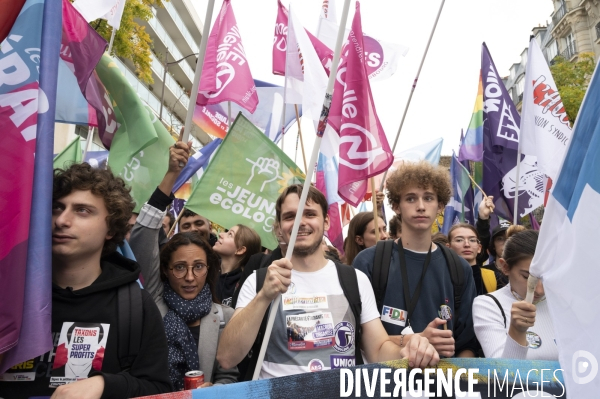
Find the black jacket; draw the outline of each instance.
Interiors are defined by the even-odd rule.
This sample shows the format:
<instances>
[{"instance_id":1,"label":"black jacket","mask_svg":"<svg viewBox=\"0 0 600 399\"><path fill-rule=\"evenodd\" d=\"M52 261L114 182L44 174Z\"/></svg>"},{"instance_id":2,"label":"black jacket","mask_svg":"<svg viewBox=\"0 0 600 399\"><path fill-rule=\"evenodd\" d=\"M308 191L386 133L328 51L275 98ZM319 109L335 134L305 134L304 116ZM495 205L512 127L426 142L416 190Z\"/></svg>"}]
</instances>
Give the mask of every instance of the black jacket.
<instances>
[{"instance_id":1,"label":"black jacket","mask_svg":"<svg viewBox=\"0 0 600 399\"><path fill-rule=\"evenodd\" d=\"M115 252L101 260L102 273L89 287L74 291L70 287L63 289L53 284L52 297L52 332L54 340L54 350L34 360L35 380L30 382L0 382L0 397L11 398L27 398L33 396L51 396L55 390L49 386L53 363L56 359L57 346L64 322L74 322L78 325L89 323L97 323L110 324L101 371L91 371L88 376L103 375L105 386L102 398L125 398L157 394L172 391L168 369L168 351L162 319L153 299L146 291L142 290L142 330L140 353L128 371L121 371L117 352L119 329L118 322L117 287L137 281L141 267L135 262L126 258Z\"/></svg>"},{"instance_id":2,"label":"black jacket","mask_svg":"<svg viewBox=\"0 0 600 399\"><path fill-rule=\"evenodd\" d=\"M217 285L216 290L216 296L223 304L227 306L231 306L232 302L232 298L236 287L243 273L242 268L239 267L227 273L220 274Z\"/></svg>"}]
</instances>

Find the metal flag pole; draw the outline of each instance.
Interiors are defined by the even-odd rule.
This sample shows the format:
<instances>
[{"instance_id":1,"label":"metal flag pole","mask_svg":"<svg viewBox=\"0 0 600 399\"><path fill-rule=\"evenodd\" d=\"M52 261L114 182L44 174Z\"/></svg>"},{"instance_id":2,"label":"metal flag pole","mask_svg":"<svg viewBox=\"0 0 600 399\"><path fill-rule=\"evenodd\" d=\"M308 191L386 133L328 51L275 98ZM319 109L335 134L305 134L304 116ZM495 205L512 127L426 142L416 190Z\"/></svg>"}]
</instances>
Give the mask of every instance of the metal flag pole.
<instances>
[{"instance_id":1,"label":"metal flag pole","mask_svg":"<svg viewBox=\"0 0 600 399\"><path fill-rule=\"evenodd\" d=\"M323 133L324 133L331 104L332 95L341 51L350 4L350 0L345 0L336 43L335 51L325 96L318 127L317 136L313 145L313 149L297 211L292 232L286 253L286 259L291 259L304 209L311 183L311 176L313 175L318 156ZM281 295L279 295L271 302L268 321L265 333L257 361L253 376L253 380L257 380L261 369L275 319L281 300Z\"/></svg>"},{"instance_id":2,"label":"metal flag pole","mask_svg":"<svg viewBox=\"0 0 600 399\"><path fill-rule=\"evenodd\" d=\"M88 135L87 139L86 144L82 158L82 163L85 162L85 157L86 159L87 154L91 148L91 145L93 141L94 129L94 127L93 126L89 126L88 131Z\"/></svg>"},{"instance_id":3,"label":"metal flag pole","mask_svg":"<svg viewBox=\"0 0 600 399\"><path fill-rule=\"evenodd\" d=\"M113 28L109 44L108 50L107 51L109 55L111 51L114 41L114 40L116 33L117 29Z\"/></svg>"},{"instance_id":4,"label":"metal flag pole","mask_svg":"<svg viewBox=\"0 0 600 399\"><path fill-rule=\"evenodd\" d=\"M188 143L191 129L192 121L197 99L199 83L201 78L202 68L204 60L210 32L210 27L214 6L214 0L209 0L208 2L201 41L197 63L192 87L190 95L190 100L185 122L184 133L182 139L184 143Z\"/></svg>"},{"instance_id":5,"label":"metal flag pole","mask_svg":"<svg viewBox=\"0 0 600 399\"><path fill-rule=\"evenodd\" d=\"M407 113L409 107L422 69L427 54L443 8L445 1L446 0L442 0L432 29L424 52L421 61L409 95L399 127L397 133L392 149L392 154L394 153ZM387 174L387 169L383 175L379 191L382 191L385 183Z\"/></svg>"}]
</instances>

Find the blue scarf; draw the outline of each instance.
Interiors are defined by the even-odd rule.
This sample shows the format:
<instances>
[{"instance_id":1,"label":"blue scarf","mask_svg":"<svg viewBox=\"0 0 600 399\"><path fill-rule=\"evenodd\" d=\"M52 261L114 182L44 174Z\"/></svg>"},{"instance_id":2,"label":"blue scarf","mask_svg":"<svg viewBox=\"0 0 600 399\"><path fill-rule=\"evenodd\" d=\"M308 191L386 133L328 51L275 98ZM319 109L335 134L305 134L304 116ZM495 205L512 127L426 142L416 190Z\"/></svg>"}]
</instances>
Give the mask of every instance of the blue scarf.
<instances>
[{"instance_id":1,"label":"blue scarf","mask_svg":"<svg viewBox=\"0 0 600 399\"><path fill-rule=\"evenodd\" d=\"M199 294L193 300L185 300L174 291L166 280L164 286L163 298L169 309L163 320L167 337L168 349L169 372L172 383L176 390L182 390L184 387L184 376L186 372L193 370L199 370L198 343L194 341L192 334L189 329L187 323L199 320L210 312L212 305L212 296L208 284L205 284Z\"/></svg>"}]
</instances>

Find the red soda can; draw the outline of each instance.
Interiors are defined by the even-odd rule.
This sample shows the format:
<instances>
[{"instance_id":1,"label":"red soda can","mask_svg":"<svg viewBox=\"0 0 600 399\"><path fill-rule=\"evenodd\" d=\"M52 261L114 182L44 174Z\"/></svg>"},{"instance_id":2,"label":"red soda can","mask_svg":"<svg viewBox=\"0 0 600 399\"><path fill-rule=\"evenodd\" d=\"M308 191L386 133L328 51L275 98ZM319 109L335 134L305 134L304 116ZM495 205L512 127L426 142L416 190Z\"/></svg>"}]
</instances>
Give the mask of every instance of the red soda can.
<instances>
[{"instance_id":1,"label":"red soda can","mask_svg":"<svg viewBox=\"0 0 600 399\"><path fill-rule=\"evenodd\" d=\"M184 390L191 390L199 388L204 382L204 375L203 371L198 370L194 370L185 373L184 380Z\"/></svg>"}]
</instances>

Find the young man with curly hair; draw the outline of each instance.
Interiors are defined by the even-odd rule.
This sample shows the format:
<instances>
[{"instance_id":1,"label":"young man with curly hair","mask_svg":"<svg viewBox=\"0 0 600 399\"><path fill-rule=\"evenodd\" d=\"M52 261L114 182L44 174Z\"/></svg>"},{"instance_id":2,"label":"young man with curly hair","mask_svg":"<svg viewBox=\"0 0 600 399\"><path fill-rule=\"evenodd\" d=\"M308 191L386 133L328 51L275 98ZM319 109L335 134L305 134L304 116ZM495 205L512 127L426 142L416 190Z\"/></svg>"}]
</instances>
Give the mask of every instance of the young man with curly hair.
<instances>
[{"instance_id":1,"label":"young man with curly hair","mask_svg":"<svg viewBox=\"0 0 600 399\"><path fill-rule=\"evenodd\" d=\"M472 303L476 294L471 268L464 259L456 257L456 268L462 268L464 276L459 312L455 307L455 292L445 251L449 251L432 242L431 227L451 196L451 188L448 174L445 170L423 161L418 163L406 163L391 174L387 181L389 204L399 217L402 233L401 238L393 246L382 306L380 310L384 327L390 336L415 332L427 338L441 356L448 357L456 356L473 357L477 349L472 319ZM361 252L354 261L353 266L366 274L373 284L374 260L377 247L372 247Z\"/></svg>"},{"instance_id":2,"label":"young man with curly hair","mask_svg":"<svg viewBox=\"0 0 600 399\"><path fill-rule=\"evenodd\" d=\"M76 164L65 170L56 169L54 173L52 215L52 332L55 346L50 352L32 360L33 371L19 382L0 382L0 397L25 398L36 396L50 396L58 398L110 398L133 397L163 393L171 390L168 370L166 338L161 316L149 294L139 288L137 281L141 269L137 263L122 256L116 251L117 245L123 241L128 229L128 222L135 205L123 180L113 175L111 171L94 169L87 164ZM131 320L140 320L140 328L119 322L119 314L128 311ZM133 312L140 312L142 317L134 317Z\"/></svg>"}]
</instances>

